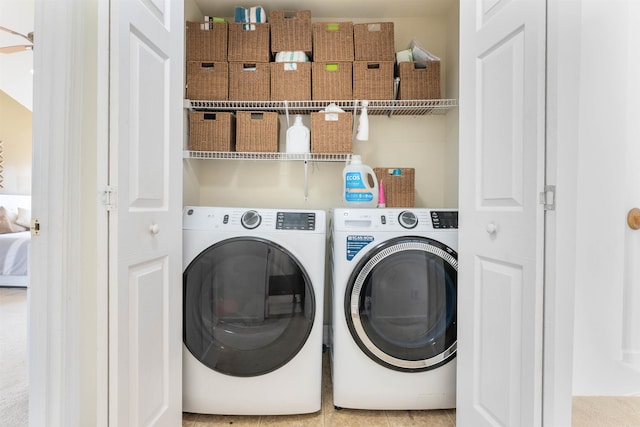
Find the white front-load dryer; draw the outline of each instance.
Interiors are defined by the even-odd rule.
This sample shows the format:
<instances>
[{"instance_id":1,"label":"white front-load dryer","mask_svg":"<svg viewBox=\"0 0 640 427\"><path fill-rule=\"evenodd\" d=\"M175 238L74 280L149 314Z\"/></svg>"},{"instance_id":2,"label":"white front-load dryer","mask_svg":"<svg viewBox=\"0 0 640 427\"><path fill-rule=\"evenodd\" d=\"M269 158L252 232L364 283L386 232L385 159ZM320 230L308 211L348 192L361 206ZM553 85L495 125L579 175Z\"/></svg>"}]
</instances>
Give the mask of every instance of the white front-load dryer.
<instances>
[{"instance_id":1,"label":"white front-load dryer","mask_svg":"<svg viewBox=\"0 0 640 427\"><path fill-rule=\"evenodd\" d=\"M320 210L261 209L186 206L183 212L183 408L185 412L236 415L267 415L312 413L321 409L322 336L326 232L326 214Z\"/></svg>"},{"instance_id":2,"label":"white front-load dryer","mask_svg":"<svg viewBox=\"0 0 640 427\"><path fill-rule=\"evenodd\" d=\"M340 408L397 410L440 409L455 408L456 360L457 252L457 210L379 208L375 209L334 209L331 230L332 294L331 363L334 405Z\"/></svg>"}]
</instances>

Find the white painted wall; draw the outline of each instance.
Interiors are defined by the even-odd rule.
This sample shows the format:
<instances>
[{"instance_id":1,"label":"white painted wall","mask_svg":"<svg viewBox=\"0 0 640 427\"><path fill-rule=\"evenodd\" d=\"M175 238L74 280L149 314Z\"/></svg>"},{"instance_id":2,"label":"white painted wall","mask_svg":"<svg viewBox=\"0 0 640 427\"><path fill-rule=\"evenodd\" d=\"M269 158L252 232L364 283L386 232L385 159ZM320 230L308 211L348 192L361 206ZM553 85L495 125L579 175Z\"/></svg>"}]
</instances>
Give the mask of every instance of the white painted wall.
<instances>
[{"instance_id":1,"label":"white painted wall","mask_svg":"<svg viewBox=\"0 0 640 427\"><path fill-rule=\"evenodd\" d=\"M637 259L625 258L625 244L627 201L626 166L639 168L640 155L638 147L640 140L636 127L635 134L630 133L633 124L639 120L640 111L627 111L629 99L639 99L638 86L630 79L629 68L638 62L639 41L628 36L640 17L631 0L621 1L584 0L582 4L582 38L580 96L580 109L578 179L575 304L574 354L574 395L640 395L640 371L633 369L622 361L624 293L624 274L625 260L638 263ZM629 149L635 152L635 162L626 163Z\"/></svg>"}]
</instances>

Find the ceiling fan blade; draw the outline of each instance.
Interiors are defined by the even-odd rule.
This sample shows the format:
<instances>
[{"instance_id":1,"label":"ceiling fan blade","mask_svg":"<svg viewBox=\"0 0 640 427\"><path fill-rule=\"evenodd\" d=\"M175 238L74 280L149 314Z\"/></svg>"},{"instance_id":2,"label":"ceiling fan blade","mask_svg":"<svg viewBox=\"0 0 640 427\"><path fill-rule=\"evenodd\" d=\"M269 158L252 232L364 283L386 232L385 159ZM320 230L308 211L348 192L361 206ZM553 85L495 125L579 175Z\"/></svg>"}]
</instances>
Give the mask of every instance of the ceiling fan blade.
<instances>
[{"instance_id":1,"label":"ceiling fan blade","mask_svg":"<svg viewBox=\"0 0 640 427\"><path fill-rule=\"evenodd\" d=\"M32 43L33 43L33 38L32 33L28 34L32 37L30 39L30 37L14 31L2 26L0 26L0 30L16 35L23 38Z\"/></svg>"},{"instance_id":2,"label":"ceiling fan blade","mask_svg":"<svg viewBox=\"0 0 640 427\"><path fill-rule=\"evenodd\" d=\"M5 54L21 52L26 51L33 50L33 46L31 45L16 45L14 46L0 47L0 53L4 53Z\"/></svg>"}]
</instances>

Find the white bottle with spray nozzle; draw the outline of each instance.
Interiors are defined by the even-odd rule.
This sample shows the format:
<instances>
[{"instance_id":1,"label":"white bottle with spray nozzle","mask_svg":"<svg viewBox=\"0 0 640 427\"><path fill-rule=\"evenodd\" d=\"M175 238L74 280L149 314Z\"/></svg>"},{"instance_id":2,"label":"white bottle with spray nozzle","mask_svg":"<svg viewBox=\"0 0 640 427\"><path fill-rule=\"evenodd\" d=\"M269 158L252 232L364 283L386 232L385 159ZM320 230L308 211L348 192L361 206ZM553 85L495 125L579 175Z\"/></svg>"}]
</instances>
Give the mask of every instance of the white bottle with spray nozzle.
<instances>
[{"instance_id":1,"label":"white bottle with spray nozzle","mask_svg":"<svg viewBox=\"0 0 640 427\"><path fill-rule=\"evenodd\" d=\"M352 155L351 163L343 168L343 206L369 208L375 208L378 204L378 183L377 178L372 168L363 164L360 155Z\"/></svg>"},{"instance_id":2,"label":"white bottle with spray nozzle","mask_svg":"<svg viewBox=\"0 0 640 427\"><path fill-rule=\"evenodd\" d=\"M356 139L360 141L368 141L369 137L369 127L367 107L368 107L368 101L364 100L362 103L362 110L359 119L358 126L358 130L356 135Z\"/></svg>"},{"instance_id":3,"label":"white bottle with spray nozzle","mask_svg":"<svg viewBox=\"0 0 640 427\"><path fill-rule=\"evenodd\" d=\"M286 136L286 153L310 153L310 130L303 124L301 115L296 115L295 120L293 125L287 129Z\"/></svg>"}]
</instances>

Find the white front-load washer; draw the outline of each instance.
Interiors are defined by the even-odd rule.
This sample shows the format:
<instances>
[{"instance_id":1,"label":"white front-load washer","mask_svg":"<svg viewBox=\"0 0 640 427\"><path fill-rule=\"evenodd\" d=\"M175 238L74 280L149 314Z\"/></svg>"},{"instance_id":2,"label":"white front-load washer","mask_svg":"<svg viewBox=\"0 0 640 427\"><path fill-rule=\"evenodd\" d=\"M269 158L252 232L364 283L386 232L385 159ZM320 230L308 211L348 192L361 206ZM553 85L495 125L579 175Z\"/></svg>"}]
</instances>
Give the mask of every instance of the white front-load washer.
<instances>
[{"instance_id":1,"label":"white front-load washer","mask_svg":"<svg viewBox=\"0 0 640 427\"><path fill-rule=\"evenodd\" d=\"M330 347L334 405L341 408L403 410L455 408L456 362L457 246L457 210L379 208L374 209L334 209L331 221L332 271L332 319Z\"/></svg>"},{"instance_id":2,"label":"white front-load washer","mask_svg":"<svg viewBox=\"0 0 640 427\"><path fill-rule=\"evenodd\" d=\"M186 206L183 212L183 408L185 412L236 415L266 415L311 413L321 410L322 336L326 234L326 214L321 210L263 209Z\"/></svg>"}]
</instances>

